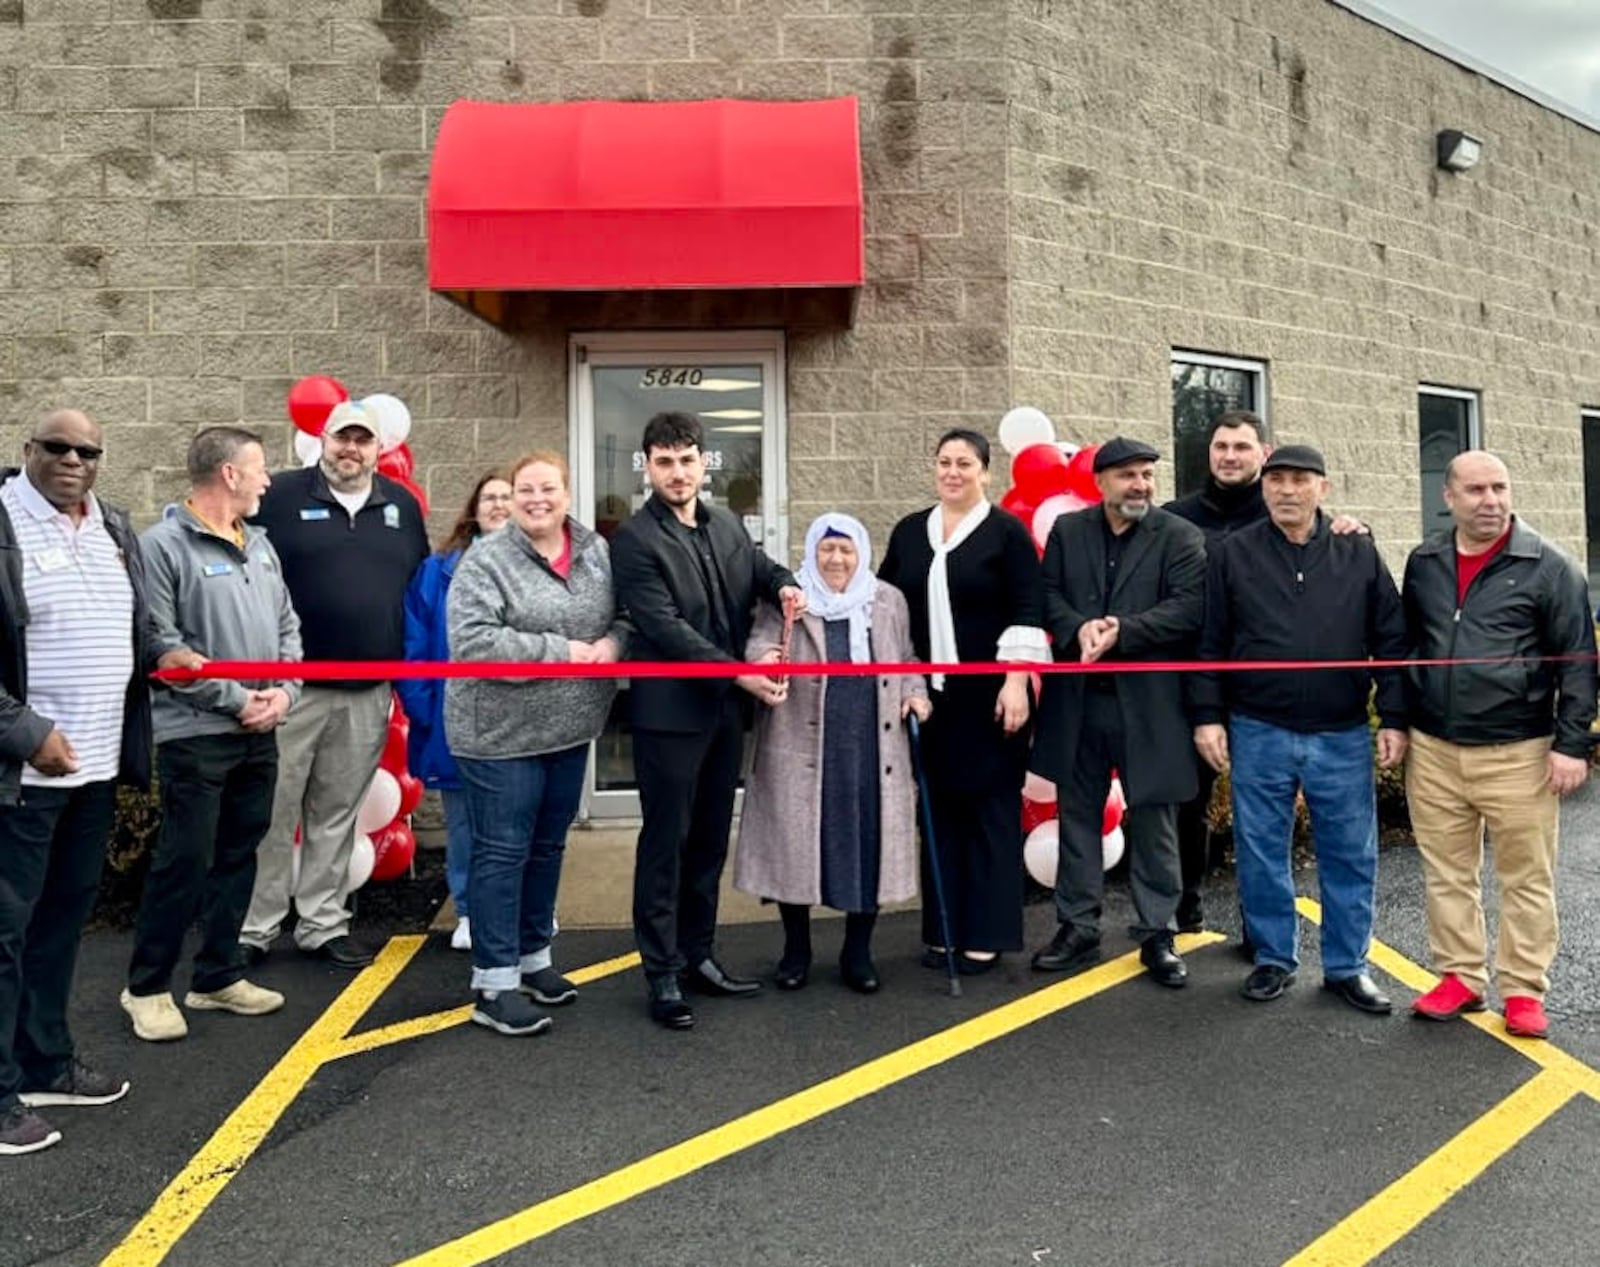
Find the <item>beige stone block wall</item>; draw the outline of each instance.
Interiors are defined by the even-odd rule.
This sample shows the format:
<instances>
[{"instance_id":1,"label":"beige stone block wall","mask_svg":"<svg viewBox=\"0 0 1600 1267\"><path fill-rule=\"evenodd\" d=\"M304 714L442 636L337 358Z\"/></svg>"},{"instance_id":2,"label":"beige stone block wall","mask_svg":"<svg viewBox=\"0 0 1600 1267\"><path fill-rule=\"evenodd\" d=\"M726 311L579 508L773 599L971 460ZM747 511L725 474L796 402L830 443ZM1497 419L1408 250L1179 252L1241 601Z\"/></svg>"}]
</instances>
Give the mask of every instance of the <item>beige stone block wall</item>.
<instances>
[{"instance_id":1,"label":"beige stone block wall","mask_svg":"<svg viewBox=\"0 0 1600 1267\"><path fill-rule=\"evenodd\" d=\"M1594 227L1600 202L1600 135L1322 0L1228 0L1204 7L1149 0L1102 3L1014 0L1009 15L1012 389L1052 412L1075 438L1096 441L1120 429L1172 449L1167 361L1174 346L1268 361L1272 416L1279 440L1318 443L1331 461L1334 504L1369 519L1394 563L1420 535L1416 387L1424 382L1481 390L1484 442L1509 460L1525 514L1580 555L1584 530L1579 407L1600 400L1600 277ZM1434 134L1450 126L1482 136L1487 154L1479 168L1459 177L1435 169Z\"/></svg>"}]
</instances>

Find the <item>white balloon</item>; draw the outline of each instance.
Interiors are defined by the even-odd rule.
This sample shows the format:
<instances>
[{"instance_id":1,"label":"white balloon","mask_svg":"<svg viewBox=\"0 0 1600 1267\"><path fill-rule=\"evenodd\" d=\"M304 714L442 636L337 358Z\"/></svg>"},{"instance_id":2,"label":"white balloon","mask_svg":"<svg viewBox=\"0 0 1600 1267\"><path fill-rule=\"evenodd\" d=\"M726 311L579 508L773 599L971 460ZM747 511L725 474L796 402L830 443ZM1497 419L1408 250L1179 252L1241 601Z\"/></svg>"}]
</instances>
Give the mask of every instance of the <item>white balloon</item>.
<instances>
[{"instance_id":1,"label":"white balloon","mask_svg":"<svg viewBox=\"0 0 1600 1267\"><path fill-rule=\"evenodd\" d=\"M1072 441L1064 440L1055 441L1057 447L1063 455L1069 459L1079 451L1080 446Z\"/></svg>"},{"instance_id":2,"label":"white balloon","mask_svg":"<svg viewBox=\"0 0 1600 1267\"><path fill-rule=\"evenodd\" d=\"M319 460L322 453L322 444L320 438L295 429L293 441L294 450L303 467L314 466Z\"/></svg>"},{"instance_id":3,"label":"white balloon","mask_svg":"<svg viewBox=\"0 0 1600 1267\"><path fill-rule=\"evenodd\" d=\"M379 428L380 452L388 453L406 441L410 433L412 420L408 407L394 395L379 393L361 399L358 403L371 415L375 417Z\"/></svg>"},{"instance_id":4,"label":"white balloon","mask_svg":"<svg viewBox=\"0 0 1600 1267\"><path fill-rule=\"evenodd\" d=\"M1125 810L1127 805L1125 794L1119 777L1113 777L1109 786L1108 803L1113 803L1120 809Z\"/></svg>"},{"instance_id":5,"label":"white balloon","mask_svg":"<svg viewBox=\"0 0 1600 1267\"><path fill-rule=\"evenodd\" d=\"M1009 454L1014 456L1034 443L1055 444L1055 435L1053 423L1041 410L1030 406L1020 406L1012 409L1003 416L999 424L999 438L1001 446Z\"/></svg>"},{"instance_id":6,"label":"white balloon","mask_svg":"<svg viewBox=\"0 0 1600 1267\"><path fill-rule=\"evenodd\" d=\"M1059 819L1052 819L1038 825L1028 835L1024 843L1024 861L1027 872L1036 882L1046 887L1054 888L1059 864Z\"/></svg>"},{"instance_id":7,"label":"white balloon","mask_svg":"<svg viewBox=\"0 0 1600 1267\"><path fill-rule=\"evenodd\" d=\"M1057 801L1058 797L1056 785L1052 782L1033 772L1027 772L1021 794L1025 800L1045 804Z\"/></svg>"},{"instance_id":8,"label":"white balloon","mask_svg":"<svg viewBox=\"0 0 1600 1267\"><path fill-rule=\"evenodd\" d=\"M1087 508L1089 503L1070 493L1058 493L1050 496L1040 503L1034 514L1031 525L1032 533L1035 540L1041 547L1045 544L1055 521L1060 515Z\"/></svg>"},{"instance_id":9,"label":"white balloon","mask_svg":"<svg viewBox=\"0 0 1600 1267\"><path fill-rule=\"evenodd\" d=\"M365 885L371 877L375 864L375 848L370 836L364 833L358 833L355 837L346 877L346 893L353 892Z\"/></svg>"},{"instance_id":10,"label":"white balloon","mask_svg":"<svg viewBox=\"0 0 1600 1267\"><path fill-rule=\"evenodd\" d=\"M356 833L361 834L376 832L393 822L399 812L402 798L401 789L395 776L388 771L380 768L374 774L359 807L356 822Z\"/></svg>"},{"instance_id":11,"label":"white balloon","mask_svg":"<svg viewBox=\"0 0 1600 1267\"><path fill-rule=\"evenodd\" d=\"M1103 857L1103 870L1109 871L1119 863L1123 856L1125 848L1125 840L1122 828L1118 827L1102 837Z\"/></svg>"}]
</instances>

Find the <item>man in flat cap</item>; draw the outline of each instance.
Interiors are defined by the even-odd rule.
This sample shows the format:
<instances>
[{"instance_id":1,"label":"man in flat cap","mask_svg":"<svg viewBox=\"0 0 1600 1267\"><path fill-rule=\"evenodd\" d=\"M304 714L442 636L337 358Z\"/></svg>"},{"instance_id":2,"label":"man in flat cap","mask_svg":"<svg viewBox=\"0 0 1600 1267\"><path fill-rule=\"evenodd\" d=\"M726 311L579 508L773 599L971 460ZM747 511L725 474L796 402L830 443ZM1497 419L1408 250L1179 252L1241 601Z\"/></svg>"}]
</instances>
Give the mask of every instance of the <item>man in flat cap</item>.
<instances>
[{"instance_id":1,"label":"man in flat cap","mask_svg":"<svg viewBox=\"0 0 1600 1267\"><path fill-rule=\"evenodd\" d=\"M1402 760L1406 746L1404 693L1400 671L1358 668L1194 673L1189 681L1195 745L1216 771L1231 770L1237 882L1255 965L1241 992L1254 1002L1276 1000L1293 983L1298 964L1292 845L1297 793L1303 793L1310 813L1322 906L1322 957L1325 988L1364 1013L1387 1014L1392 1006L1370 977L1367 960L1374 917L1377 835L1372 736L1368 728L1367 698L1377 682L1378 762L1388 768ZM1299 445L1278 447L1262 466L1268 518L1217 543L1209 558L1200 659L1211 661L1399 660L1406 655L1406 627L1397 589L1370 536L1333 534L1320 507L1328 489L1324 459L1316 449Z\"/></svg>"},{"instance_id":2,"label":"man in flat cap","mask_svg":"<svg viewBox=\"0 0 1600 1267\"><path fill-rule=\"evenodd\" d=\"M1072 972L1100 960L1103 881L1101 826L1113 768L1120 774L1129 807L1125 824L1136 923L1131 931L1141 945L1141 959L1154 981L1171 988L1185 985L1188 973L1172 942L1181 880L1176 827L1177 806L1196 792L1179 674L1100 672L1046 676L1031 768L1058 785L1061 845L1054 897L1059 927L1051 943L1032 957L1035 970ZM1118 436L1099 447L1093 465L1103 504L1057 518L1047 543L1042 572L1044 618L1057 660L1095 664L1186 659L1191 654L1203 620L1205 563L1203 534L1193 524L1154 506L1156 450L1143 442Z\"/></svg>"}]
</instances>

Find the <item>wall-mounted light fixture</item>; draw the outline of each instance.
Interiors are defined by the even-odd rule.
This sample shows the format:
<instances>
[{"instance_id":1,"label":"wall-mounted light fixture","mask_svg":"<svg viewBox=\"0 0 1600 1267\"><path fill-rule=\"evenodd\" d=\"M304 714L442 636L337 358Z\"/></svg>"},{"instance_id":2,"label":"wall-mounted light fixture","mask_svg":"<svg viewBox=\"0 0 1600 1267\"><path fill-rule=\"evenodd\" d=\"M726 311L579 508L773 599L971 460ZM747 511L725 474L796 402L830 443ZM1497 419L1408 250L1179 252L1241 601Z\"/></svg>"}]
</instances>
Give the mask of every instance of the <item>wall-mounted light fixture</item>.
<instances>
[{"instance_id":1,"label":"wall-mounted light fixture","mask_svg":"<svg viewBox=\"0 0 1600 1267\"><path fill-rule=\"evenodd\" d=\"M1465 172L1476 166L1482 157L1483 145L1481 139L1460 130L1442 130L1437 134L1436 141L1437 164L1441 168L1454 172Z\"/></svg>"}]
</instances>

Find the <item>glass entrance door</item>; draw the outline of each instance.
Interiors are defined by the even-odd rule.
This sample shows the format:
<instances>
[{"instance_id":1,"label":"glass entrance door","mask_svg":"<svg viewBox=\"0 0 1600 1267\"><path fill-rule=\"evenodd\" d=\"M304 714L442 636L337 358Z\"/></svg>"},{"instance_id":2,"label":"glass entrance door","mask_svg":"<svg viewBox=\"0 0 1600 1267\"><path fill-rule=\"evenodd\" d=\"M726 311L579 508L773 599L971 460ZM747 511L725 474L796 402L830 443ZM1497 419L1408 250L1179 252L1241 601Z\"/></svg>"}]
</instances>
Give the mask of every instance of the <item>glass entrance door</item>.
<instances>
[{"instance_id":1,"label":"glass entrance door","mask_svg":"<svg viewBox=\"0 0 1600 1267\"><path fill-rule=\"evenodd\" d=\"M649 490L640 438L647 419L660 411L681 411L698 417L704 428L707 475L701 498L736 514L753 540L781 560L786 541L781 333L774 332L634 335L606 334L576 335L571 342L574 513L608 538L643 505ZM630 817L638 814L625 688L618 696L591 763L585 814L595 817Z\"/></svg>"}]
</instances>

